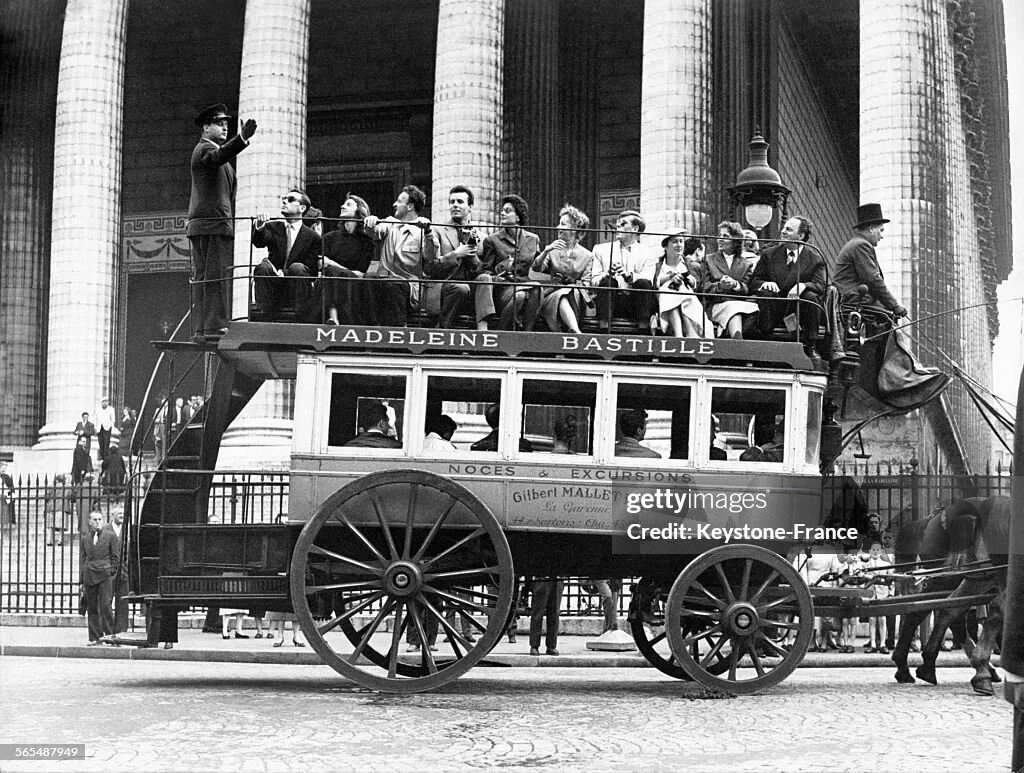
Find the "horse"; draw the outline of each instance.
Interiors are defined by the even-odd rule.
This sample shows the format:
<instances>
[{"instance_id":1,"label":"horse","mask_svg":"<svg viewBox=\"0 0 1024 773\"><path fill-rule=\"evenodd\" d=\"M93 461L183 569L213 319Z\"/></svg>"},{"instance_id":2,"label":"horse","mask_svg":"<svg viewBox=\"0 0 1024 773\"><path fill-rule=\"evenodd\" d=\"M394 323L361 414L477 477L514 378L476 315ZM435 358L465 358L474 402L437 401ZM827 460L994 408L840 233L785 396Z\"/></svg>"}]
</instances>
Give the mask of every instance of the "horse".
<instances>
[{"instance_id":1,"label":"horse","mask_svg":"<svg viewBox=\"0 0 1024 773\"><path fill-rule=\"evenodd\" d=\"M1001 629L1006 600L1006 568L1012 510L1010 498L1001 494L985 498L974 497L961 500L922 519L911 522L899 530L894 548L897 564L916 560L945 559L944 567L952 569L967 563L989 559L994 567L991 571L973 573L959 580L955 578L939 578L929 584L929 589L942 590L951 589L949 599L993 592L995 596L988 605L988 614L976 644L966 637L964 648L976 673L970 682L975 694L993 696L992 683L1001 681L989 662L994 645ZM945 633L950 624L969 609L969 605L937 609L932 632L922 651L923 664L915 670L917 677L933 685L937 684L935 664ZM916 682L907 665L907 657L914 634L929 611L916 611L904 614L892 659L897 667L895 678L898 683L907 684Z\"/></svg>"}]
</instances>

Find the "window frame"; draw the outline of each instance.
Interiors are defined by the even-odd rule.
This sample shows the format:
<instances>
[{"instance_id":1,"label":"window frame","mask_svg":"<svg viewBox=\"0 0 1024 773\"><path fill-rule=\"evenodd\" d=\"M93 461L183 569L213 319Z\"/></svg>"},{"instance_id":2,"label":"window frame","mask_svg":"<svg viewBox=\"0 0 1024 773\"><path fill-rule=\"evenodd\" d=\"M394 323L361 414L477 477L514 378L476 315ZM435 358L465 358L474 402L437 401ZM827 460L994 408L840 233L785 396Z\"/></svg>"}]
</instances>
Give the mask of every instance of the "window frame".
<instances>
[{"instance_id":1,"label":"window frame","mask_svg":"<svg viewBox=\"0 0 1024 773\"><path fill-rule=\"evenodd\" d=\"M607 420L606 434L609 438L607 446L603 449L606 463L621 467L644 466L674 468L684 467L691 468L695 467L696 438L694 434L698 418L699 375L684 379L652 376L639 372L627 374L611 373L608 405L603 418ZM617 431L619 386L624 382L630 384L683 387L690 388L690 401L688 422L687 457L681 459L616 456L614 452L615 439Z\"/></svg>"}]
</instances>

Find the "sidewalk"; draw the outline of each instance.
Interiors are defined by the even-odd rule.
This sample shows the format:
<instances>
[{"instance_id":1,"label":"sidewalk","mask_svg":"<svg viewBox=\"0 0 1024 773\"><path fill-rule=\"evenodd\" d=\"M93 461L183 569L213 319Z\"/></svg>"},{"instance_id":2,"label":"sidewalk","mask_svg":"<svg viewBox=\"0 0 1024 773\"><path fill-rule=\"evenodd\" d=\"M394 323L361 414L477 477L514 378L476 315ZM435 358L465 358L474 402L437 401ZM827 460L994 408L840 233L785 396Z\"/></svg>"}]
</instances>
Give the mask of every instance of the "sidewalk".
<instances>
[{"instance_id":1,"label":"sidewalk","mask_svg":"<svg viewBox=\"0 0 1024 773\"><path fill-rule=\"evenodd\" d=\"M300 665L323 665L321 659L309 646L293 647L288 630L283 647L273 648L274 640L252 638L254 630L246 628L249 639L222 639L221 634L201 633L202 616L181 616L178 642L171 651L162 647L150 649L127 646L87 646L87 634L82 618L75 616L39 616L1 615L0 620L0 656L61 657L210 662L265 663ZM528 636L521 630L514 645L504 637L480 666L615 668L650 666L638 652L599 652L586 649L586 643L597 637L590 635L561 635L558 642L559 656L529 656ZM859 646L854 654L824 653L807 653L800 667L864 667L893 668L889 655L864 654ZM968 660L962 651L940 653L936 666L969 668ZM373 641L379 650L387 649L390 633L376 634ZM140 625L125 637L144 638L144 631ZM52 622L59 619L62 624L54 626L22 624L26 622ZM912 653L909 660L911 667L921 664L921 655ZM342 634L332 632L330 640ZM439 652L446 646L439 642ZM992 663L998 665L997 656Z\"/></svg>"}]
</instances>

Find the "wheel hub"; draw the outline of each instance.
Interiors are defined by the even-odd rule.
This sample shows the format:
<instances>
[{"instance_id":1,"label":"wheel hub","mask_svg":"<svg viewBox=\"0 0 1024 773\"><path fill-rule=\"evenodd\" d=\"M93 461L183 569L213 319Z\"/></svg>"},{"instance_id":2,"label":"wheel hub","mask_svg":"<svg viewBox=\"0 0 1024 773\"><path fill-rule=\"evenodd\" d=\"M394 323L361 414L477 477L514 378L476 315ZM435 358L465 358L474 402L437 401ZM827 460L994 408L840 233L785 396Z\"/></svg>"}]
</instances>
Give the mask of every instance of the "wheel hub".
<instances>
[{"instance_id":1,"label":"wheel hub","mask_svg":"<svg viewBox=\"0 0 1024 773\"><path fill-rule=\"evenodd\" d=\"M384 578L387 591L394 596L405 597L412 596L419 592L423 584L421 571L417 565L406 561L398 561L389 566L385 572Z\"/></svg>"},{"instance_id":2,"label":"wheel hub","mask_svg":"<svg viewBox=\"0 0 1024 773\"><path fill-rule=\"evenodd\" d=\"M752 636L759 626L759 616L755 607L745 602L736 602L727 609L723 618L723 623L726 630L731 634L739 636Z\"/></svg>"}]
</instances>

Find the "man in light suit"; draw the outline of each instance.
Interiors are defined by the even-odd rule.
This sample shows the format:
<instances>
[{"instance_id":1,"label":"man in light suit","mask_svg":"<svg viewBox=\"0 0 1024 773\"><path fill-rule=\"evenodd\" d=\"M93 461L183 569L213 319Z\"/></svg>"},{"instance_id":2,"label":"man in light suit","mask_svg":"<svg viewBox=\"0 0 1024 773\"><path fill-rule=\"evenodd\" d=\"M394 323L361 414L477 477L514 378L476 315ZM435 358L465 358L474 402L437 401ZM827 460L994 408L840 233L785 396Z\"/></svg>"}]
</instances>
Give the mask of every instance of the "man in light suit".
<instances>
[{"instance_id":1,"label":"man in light suit","mask_svg":"<svg viewBox=\"0 0 1024 773\"><path fill-rule=\"evenodd\" d=\"M98 645L102 636L114 633L115 625L112 607L113 579L117 572L120 561L120 548L113 532L104 528L104 518L102 512L92 511L89 517L89 529L80 538L80 580L85 592L88 616L89 646Z\"/></svg>"},{"instance_id":2,"label":"man in light suit","mask_svg":"<svg viewBox=\"0 0 1024 773\"><path fill-rule=\"evenodd\" d=\"M252 230L252 246L268 248L268 255L254 270L254 288L256 300L271 319L278 318L281 307L287 299L291 300L298 316L302 315L302 309L309 301L312 281L317 275L321 243L320 237L314 230L303 223L303 214L312 206L309 197L301 190L291 189L281 197L281 214L284 219L271 221L265 213L258 214Z\"/></svg>"},{"instance_id":3,"label":"man in light suit","mask_svg":"<svg viewBox=\"0 0 1024 773\"><path fill-rule=\"evenodd\" d=\"M891 222L884 218L879 204L869 203L858 207L854 236L846 243L837 256L833 279L833 283L842 294L845 304L854 303L859 297L858 289L861 284L867 286L868 294L865 300L865 307L884 313L893 313L897 318L907 316L907 310L887 288L876 254L875 248L883 237L885 223Z\"/></svg>"},{"instance_id":4,"label":"man in light suit","mask_svg":"<svg viewBox=\"0 0 1024 773\"><path fill-rule=\"evenodd\" d=\"M811 359L821 359L815 349L821 318L820 305L823 301L826 283L825 265L821 254L809 243L813 226L809 219L795 215L785 222L781 232L782 242L763 251L751 278L750 291L761 299L787 299L786 302L775 300L759 300L759 325L761 332L769 336L788 314L798 314L801 332L799 337ZM809 302L798 304L797 299Z\"/></svg>"},{"instance_id":5,"label":"man in light suit","mask_svg":"<svg viewBox=\"0 0 1024 773\"><path fill-rule=\"evenodd\" d=\"M438 255L434 261L424 266L425 272L431 279L446 279L440 290L440 312L437 327L452 328L454 317L470 296L474 296L474 315L477 329L488 330L488 320L495 312L493 288L485 284L469 285L469 281L492 282L492 275L481 272L482 238L473 225L473 212L474 196L472 190L463 185L455 185L449 192L450 222L435 229L438 240Z\"/></svg>"},{"instance_id":6,"label":"man in light suit","mask_svg":"<svg viewBox=\"0 0 1024 773\"><path fill-rule=\"evenodd\" d=\"M619 419L619 423L622 434L622 438L614 444L614 456L650 458L661 458L660 454L653 450L644 446L639 442L645 437L647 416L644 410L635 409L623 412Z\"/></svg>"},{"instance_id":7,"label":"man in light suit","mask_svg":"<svg viewBox=\"0 0 1024 773\"><path fill-rule=\"evenodd\" d=\"M658 310L657 297L653 290L653 279L659 255L656 250L640 242L641 235L645 230L646 224L640 213L634 210L625 210L618 215L614 241L595 246L591 283L595 287L606 288L598 293L596 302L599 327L604 332L609 332L613 308L616 316L630 317L636 326L644 330L649 329L651 316Z\"/></svg>"},{"instance_id":8,"label":"man in light suit","mask_svg":"<svg viewBox=\"0 0 1024 773\"><path fill-rule=\"evenodd\" d=\"M129 608L128 601L124 598L129 592L127 557L122 553L122 560L119 565L119 570L112 581L117 585L114 589L114 614L115 626L114 633L120 634L126 632L129 626ZM110 514L111 520L104 528L112 533L118 546L122 546L122 534L124 518L124 506L119 504L112 507Z\"/></svg>"},{"instance_id":9,"label":"man in light suit","mask_svg":"<svg viewBox=\"0 0 1024 773\"><path fill-rule=\"evenodd\" d=\"M190 165L192 182L188 213L187 235L189 239L193 265L192 326L196 337L218 336L224 332L231 315L231 268L233 264L235 173L230 161L248 146L248 142L258 127L253 119L245 120L235 137L227 141L229 115L223 102L204 109L193 122L202 129L202 136L192 153Z\"/></svg>"}]
</instances>

